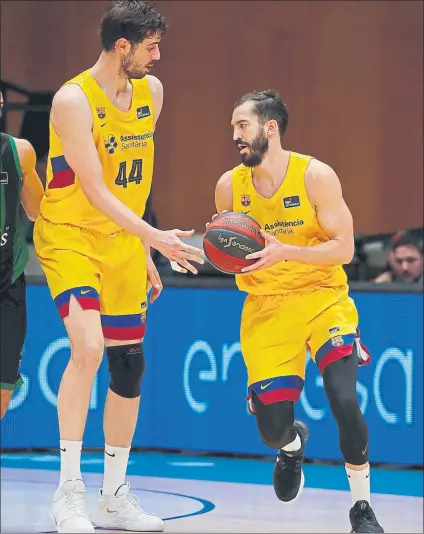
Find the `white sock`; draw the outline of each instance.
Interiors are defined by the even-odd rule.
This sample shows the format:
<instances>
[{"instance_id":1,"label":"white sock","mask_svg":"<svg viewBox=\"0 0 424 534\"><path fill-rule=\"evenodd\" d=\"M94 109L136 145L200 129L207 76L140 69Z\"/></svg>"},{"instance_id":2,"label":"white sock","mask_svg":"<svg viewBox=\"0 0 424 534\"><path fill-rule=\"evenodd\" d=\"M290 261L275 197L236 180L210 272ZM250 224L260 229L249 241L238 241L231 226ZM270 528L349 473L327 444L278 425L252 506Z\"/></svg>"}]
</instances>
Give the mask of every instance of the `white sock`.
<instances>
[{"instance_id":1,"label":"white sock","mask_svg":"<svg viewBox=\"0 0 424 534\"><path fill-rule=\"evenodd\" d=\"M346 471L350 488L352 499L352 503L354 506L356 502L361 501L367 501L370 505L370 468L368 463L366 468L360 471L352 470L346 467Z\"/></svg>"},{"instance_id":2,"label":"white sock","mask_svg":"<svg viewBox=\"0 0 424 534\"><path fill-rule=\"evenodd\" d=\"M301 441L299 435L297 434L295 440L290 443L284 446L282 449L283 450L287 452L291 452L298 451L301 447Z\"/></svg>"},{"instance_id":3,"label":"white sock","mask_svg":"<svg viewBox=\"0 0 424 534\"><path fill-rule=\"evenodd\" d=\"M81 469L80 465L82 445L82 441L74 441L60 440L60 476L59 487L62 487L64 483L74 477L81 480Z\"/></svg>"},{"instance_id":4,"label":"white sock","mask_svg":"<svg viewBox=\"0 0 424 534\"><path fill-rule=\"evenodd\" d=\"M124 484L128 462L130 448L115 447L105 444L105 453L104 457L105 463L104 470L103 495L114 495L120 486Z\"/></svg>"}]
</instances>

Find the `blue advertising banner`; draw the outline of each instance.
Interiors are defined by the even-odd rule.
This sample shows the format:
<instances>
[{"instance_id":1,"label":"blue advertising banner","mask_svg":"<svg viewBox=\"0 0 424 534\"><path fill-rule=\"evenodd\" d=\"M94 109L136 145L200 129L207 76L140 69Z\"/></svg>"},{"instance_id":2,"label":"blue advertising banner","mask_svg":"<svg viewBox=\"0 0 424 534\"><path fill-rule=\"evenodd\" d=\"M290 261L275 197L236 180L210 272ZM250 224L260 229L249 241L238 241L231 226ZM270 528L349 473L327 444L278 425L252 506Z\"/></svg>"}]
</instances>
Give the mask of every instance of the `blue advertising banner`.
<instances>
[{"instance_id":1,"label":"blue advertising banner","mask_svg":"<svg viewBox=\"0 0 424 534\"><path fill-rule=\"evenodd\" d=\"M145 348L147 364L143 385L142 404L133 446L247 454L276 454L262 445L257 433L255 418L248 414L246 403L246 372L239 346L239 326L244 294L232 289L166 288L157 303L150 307ZM372 363L358 371L358 401L369 425L370 441L370 457L372 461L415 465L423 463L423 298L422 294L352 293L360 314L361 337L371 351ZM58 428L56 406L60 378L69 358L69 340L46 286L28 286L28 332L21 369L26 384L15 393L10 410L2 422L2 446L8 448L46 448L58 446ZM305 388L296 409L296 416L308 423L310 434L306 453L308 458L341 460L336 426L329 409L319 372L314 363L308 360ZM84 447L102 447L104 441L102 428L103 408L109 380L105 358L93 384Z\"/></svg>"}]
</instances>

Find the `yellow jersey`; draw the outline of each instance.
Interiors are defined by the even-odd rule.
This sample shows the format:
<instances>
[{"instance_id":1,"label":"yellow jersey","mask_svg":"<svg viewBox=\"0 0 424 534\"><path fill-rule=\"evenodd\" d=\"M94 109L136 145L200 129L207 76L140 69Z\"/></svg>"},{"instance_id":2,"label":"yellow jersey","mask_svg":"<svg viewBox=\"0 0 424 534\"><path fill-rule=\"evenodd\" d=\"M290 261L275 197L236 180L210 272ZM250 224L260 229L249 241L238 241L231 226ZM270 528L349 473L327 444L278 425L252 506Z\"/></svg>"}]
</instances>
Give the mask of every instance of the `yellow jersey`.
<instances>
[{"instance_id":1,"label":"yellow jersey","mask_svg":"<svg viewBox=\"0 0 424 534\"><path fill-rule=\"evenodd\" d=\"M271 198L267 199L257 193L252 180L252 170L242 164L232 170L233 210L248 214L256 220L266 232L284 243L297 246L312 246L329 240L329 238L320 226L315 211L308 198L305 186L304 175L312 157L291 152L287 172L282 184ZM347 277L342 266L310 265L289 261L282 261L270 267L251 274L236 275L236 281L240 290L256 295L268 295L289 293L295 291L309 290L315 287L337 287L347 283Z\"/></svg>"},{"instance_id":2,"label":"yellow jersey","mask_svg":"<svg viewBox=\"0 0 424 534\"><path fill-rule=\"evenodd\" d=\"M151 94L147 79L131 80L133 90L131 108L124 112L114 106L88 70L70 80L65 84L78 84L84 92L91 107L93 118L93 136L102 167L104 182L110 191L139 217L143 216L152 181L154 156L154 113ZM107 234L114 233L121 228L90 204L81 187L78 178L68 164L65 158L61 141L50 121L50 146L47 167L46 191L41 204L41 214L43 218L53 223L69 224L95 230Z\"/></svg>"}]
</instances>

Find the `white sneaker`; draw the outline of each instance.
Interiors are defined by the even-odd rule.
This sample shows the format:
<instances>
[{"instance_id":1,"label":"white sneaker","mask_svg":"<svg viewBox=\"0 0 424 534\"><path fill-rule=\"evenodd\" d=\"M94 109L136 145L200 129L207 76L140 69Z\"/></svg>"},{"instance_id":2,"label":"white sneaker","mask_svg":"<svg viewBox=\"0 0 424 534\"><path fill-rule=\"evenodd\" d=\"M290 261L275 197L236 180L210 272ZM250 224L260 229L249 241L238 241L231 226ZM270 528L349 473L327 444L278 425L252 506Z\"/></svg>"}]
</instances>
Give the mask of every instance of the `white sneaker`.
<instances>
[{"instance_id":1,"label":"white sneaker","mask_svg":"<svg viewBox=\"0 0 424 534\"><path fill-rule=\"evenodd\" d=\"M100 497L97 502L98 504L98 513L93 522L95 526L104 528L143 532L162 532L164 529L164 522L159 518L144 511L140 506L138 497L130 492L130 485L127 483L120 486L114 495L103 495L100 489Z\"/></svg>"},{"instance_id":2,"label":"white sneaker","mask_svg":"<svg viewBox=\"0 0 424 534\"><path fill-rule=\"evenodd\" d=\"M89 518L86 510L85 495L85 483L80 479L72 478L64 483L62 487L58 489L55 493L52 506L50 510L50 518L55 524L58 533L94 533L95 530Z\"/></svg>"}]
</instances>

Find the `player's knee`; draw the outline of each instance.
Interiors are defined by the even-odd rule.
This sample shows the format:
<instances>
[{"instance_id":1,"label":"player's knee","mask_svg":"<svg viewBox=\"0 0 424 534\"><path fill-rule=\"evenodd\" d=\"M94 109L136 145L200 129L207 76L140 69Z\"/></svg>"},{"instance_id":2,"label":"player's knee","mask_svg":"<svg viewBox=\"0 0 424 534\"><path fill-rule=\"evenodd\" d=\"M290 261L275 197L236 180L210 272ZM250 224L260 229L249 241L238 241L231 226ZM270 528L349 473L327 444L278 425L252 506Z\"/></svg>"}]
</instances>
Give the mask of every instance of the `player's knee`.
<instances>
[{"instance_id":1,"label":"player's knee","mask_svg":"<svg viewBox=\"0 0 424 534\"><path fill-rule=\"evenodd\" d=\"M263 443L267 446L273 449L279 449L292 442L296 435L293 425L294 419L294 410L293 403L288 401L281 401L266 405L253 393L252 398L254 404L257 424L260 437Z\"/></svg>"},{"instance_id":2,"label":"player's knee","mask_svg":"<svg viewBox=\"0 0 424 534\"><path fill-rule=\"evenodd\" d=\"M339 425L343 422L355 421L357 417L360 410L356 397L346 394L341 394L334 396L330 404L331 408L336 420Z\"/></svg>"},{"instance_id":3,"label":"player's knee","mask_svg":"<svg viewBox=\"0 0 424 534\"><path fill-rule=\"evenodd\" d=\"M110 377L110 389L116 394L125 398L134 398L140 396L141 392L141 385L142 379L145 369L145 361L142 343L120 346L110 346L106 348Z\"/></svg>"},{"instance_id":4,"label":"player's knee","mask_svg":"<svg viewBox=\"0 0 424 534\"><path fill-rule=\"evenodd\" d=\"M13 393L13 391L9 390L1 390L0 393L0 419L2 419L5 415L9 406Z\"/></svg>"},{"instance_id":5,"label":"player's knee","mask_svg":"<svg viewBox=\"0 0 424 534\"><path fill-rule=\"evenodd\" d=\"M72 343L72 360L79 370L92 373L96 373L101 363L104 350L104 340L100 337L87 337L84 342Z\"/></svg>"},{"instance_id":6,"label":"player's knee","mask_svg":"<svg viewBox=\"0 0 424 534\"><path fill-rule=\"evenodd\" d=\"M352 356L351 356L335 362L325 369L323 376L325 391L331 407L336 417L349 417L349 414L355 414L359 408L357 403L356 380L357 363L354 361Z\"/></svg>"}]
</instances>

